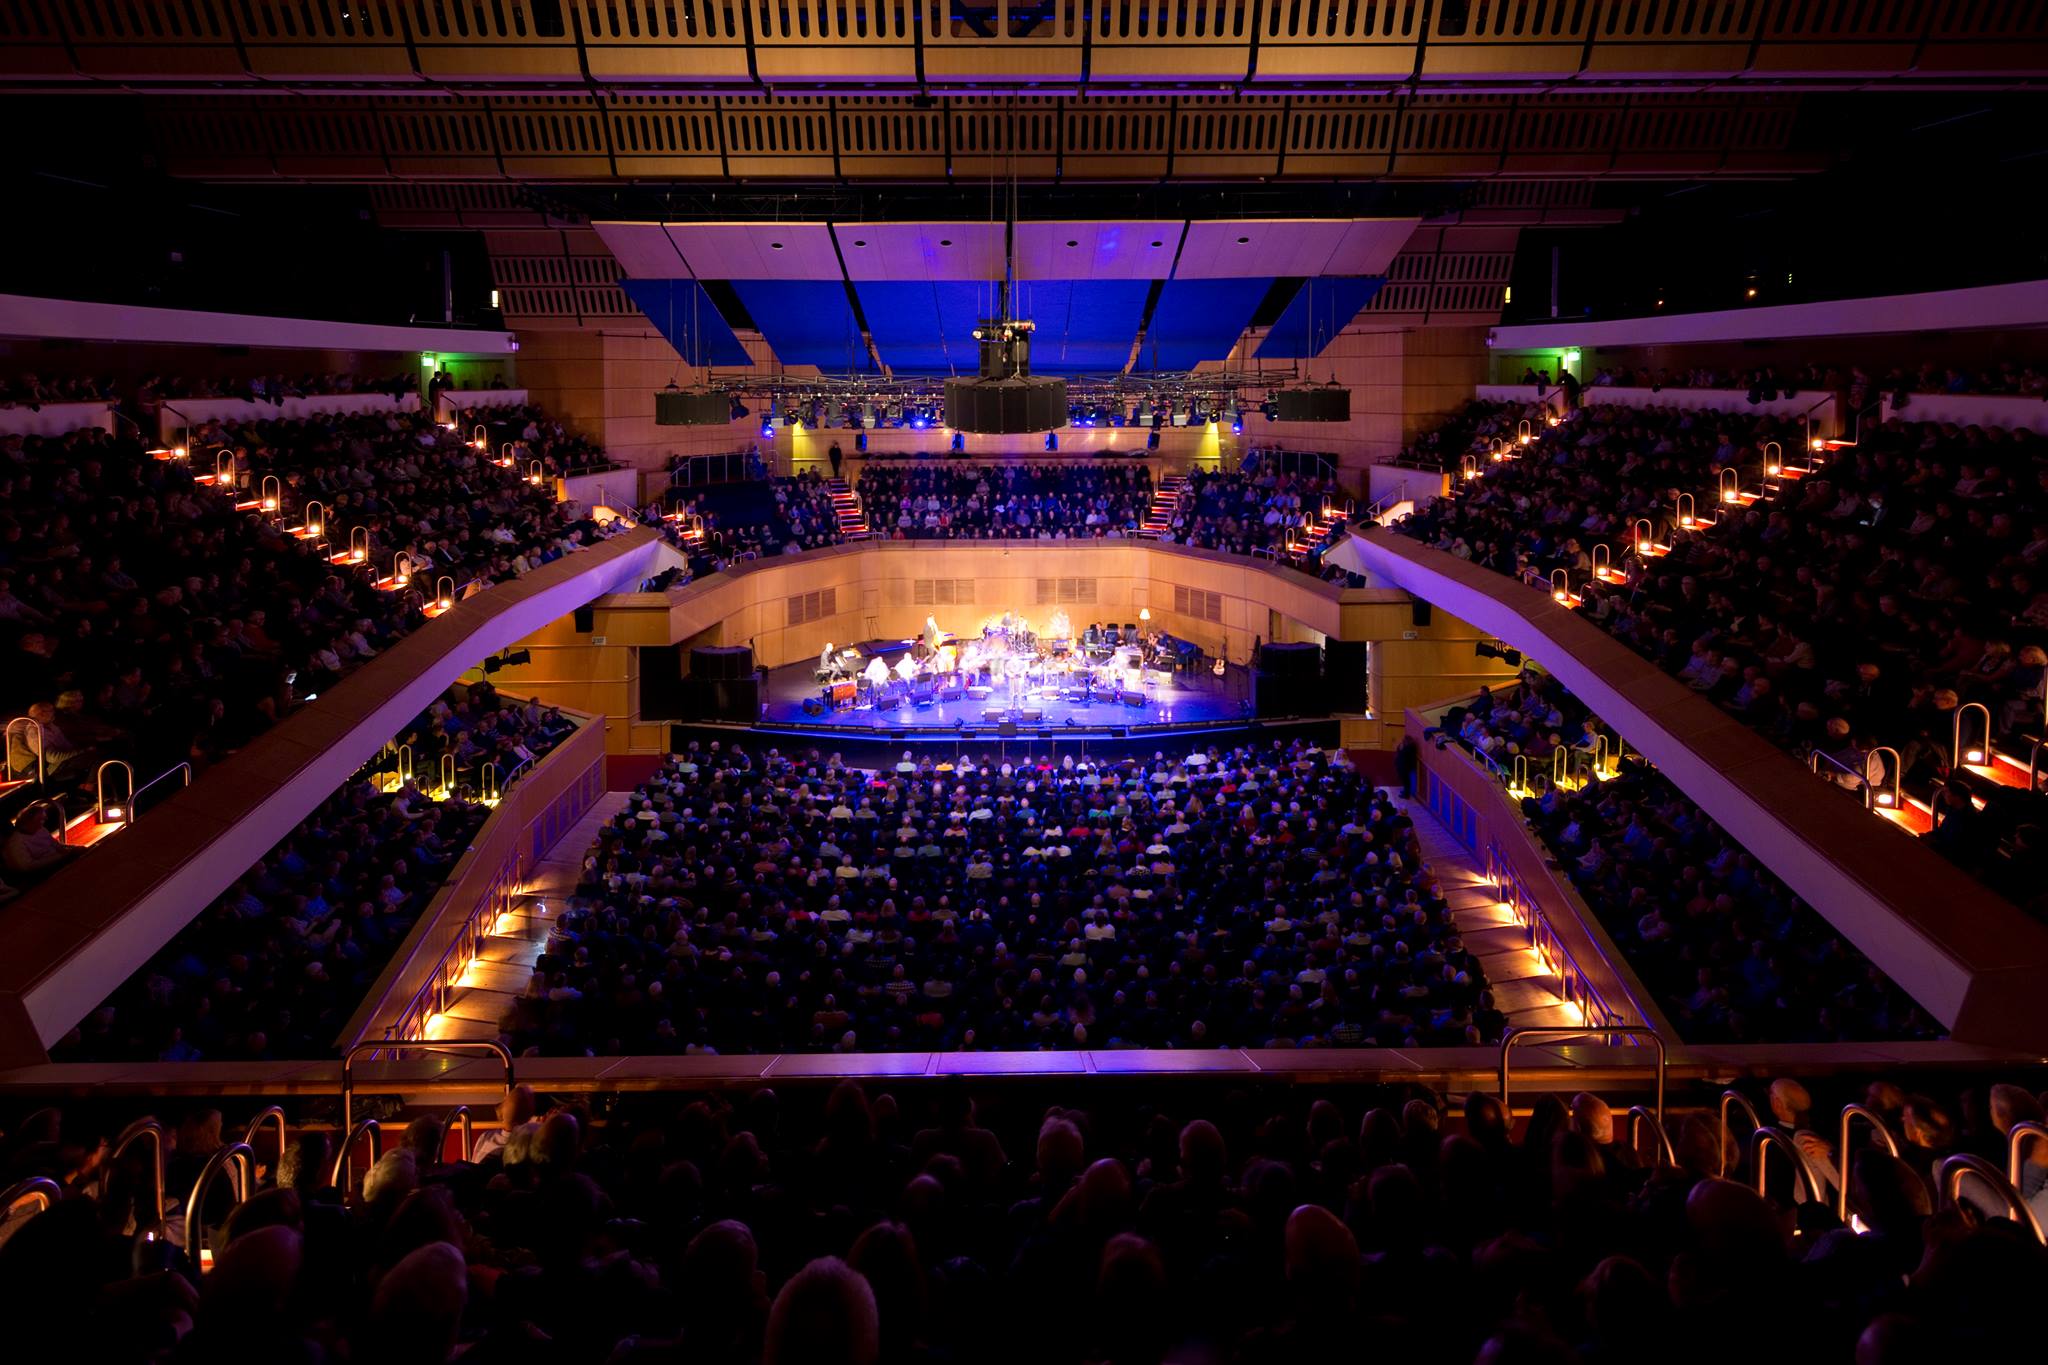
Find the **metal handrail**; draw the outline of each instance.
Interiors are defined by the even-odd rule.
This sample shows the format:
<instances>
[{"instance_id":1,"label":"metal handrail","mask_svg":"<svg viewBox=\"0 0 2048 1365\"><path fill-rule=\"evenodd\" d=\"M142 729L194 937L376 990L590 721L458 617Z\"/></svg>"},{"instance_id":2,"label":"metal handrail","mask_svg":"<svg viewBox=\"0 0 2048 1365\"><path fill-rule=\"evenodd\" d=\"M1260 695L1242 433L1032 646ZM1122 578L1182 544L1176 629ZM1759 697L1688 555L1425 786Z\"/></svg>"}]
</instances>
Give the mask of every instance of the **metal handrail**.
<instances>
[{"instance_id":1,"label":"metal handrail","mask_svg":"<svg viewBox=\"0 0 2048 1365\"><path fill-rule=\"evenodd\" d=\"M278 1140L278 1160L280 1165L289 1143L289 1124L284 1111L280 1106L273 1105L266 1108L253 1117L245 1131L242 1143L254 1150L257 1137L266 1122L274 1122Z\"/></svg>"},{"instance_id":2,"label":"metal handrail","mask_svg":"<svg viewBox=\"0 0 2048 1365\"><path fill-rule=\"evenodd\" d=\"M1838 1172L1836 1211L1838 1219L1845 1224L1849 1222L1850 1152L1850 1138L1854 1119L1860 1117L1868 1122L1881 1140L1881 1144L1894 1159L1899 1155L1898 1145L1878 1114L1861 1104L1852 1102L1843 1107L1840 1115L1837 1152Z\"/></svg>"},{"instance_id":3,"label":"metal handrail","mask_svg":"<svg viewBox=\"0 0 2048 1365\"><path fill-rule=\"evenodd\" d=\"M460 1161L469 1162L473 1149L473 1125L471 1111L467 1104L459 1104L454 1107L444 1119L440 1131L440 1139L436 1149L437 1160L444 1160L446 1143L449 1129L459 1121L461 1137L461 1150Z\"/></svg>"},{"instance_id":4,"label":"metal handrail","mask_svg":"<svg viewBox=\"0 0 2048 1365\"><path fill-rule=\"evenodd\" d=\"M1765 1126L1755 1129L1748 1138L1747 1148L1754 1172L1754 1187L1759 1195L1765 1195L1767 1182L1767 1152L1773 1146L1783 1147L1793 1164L1796 1177L1805 1182L1811 1198L1816 1201L1824 1197L1825 1185L1790 1135L1777 1128Z\"/></svg>"},{"instance_id":5,"label":"metal handrail","mask_svg":"<svg viewBox=\"0 0 2048 1365\"><path fill-rule=\"evenodd\" d=\"M1635 1104L1626 1111L1625 1119L1628 1145L1632 1151L1638 1151L1638 1135L1640 1126L1647 1121L1658 1139L1655 1157L1658 1167L1674 1167L1678 1164L1674 1148L1660 1121L1643 1106Z\"/></svg>"},{"instance_id":6,"label":"metal handrail","mask_svg":"<svg viewBox=\"0 0 2048 1365\"><path fill-rule=\"evenodd\" d=\"M8 719L0 738L0 780L14 781L14 767L12 757L12 742L17 726L22 727L23 736L33 736L35 784L40 787L46 780L46 764L42 726L29 715Z\"/></svg>"},{"instance_id":7,"label":"metal handrail","mask_svg":"<svg viewBox=\"0 0 2048 1365\"><path fill-rule=\"evenodd\" d=\"M1752 1123L1752 1132L1759 1131L1765 1127L1756 1109L1746 1097L1736 1090L1728 1089L1723 1092L1719 1101L1717 1135L1717 1176L1725 1178L1727 1173L1727 1119L1731 1105L1741 1108Z\"/></svg>"},{"instance_id":8,"label":"metal handrail","mask_svg":"<svg viewBox=\"0 0 2048 1365\"><path fill-rule=\"evenodd\" d=\"M129 1124L117 1138L107 1164L109 1172L117 1169L124 1154L131 1145L146 1138L150 1143L152 1154L152 1201L150 1205L150 1219L146 1224L138 1219L138 1233L162 1225L167 1185L164 1130L154 1118L144 1117Z\"/></svg>"},{"instance_id":9,"label":"metal handrail","mask_svg":"<svg viewBox=\"0 0 2048 1365\"><path fill-rule=\"evenodd\" d=\"M1612 1025L1603 1026L1531 1028L1511 1030L1501 1040L1499 1061L1499 1097L1503 1108L1511 1117L1510 1090L1511 1054L1516 1045L1525 1042L1619 1035L1647 1037L1656 1049L1656 1088L1655 1115L1660 1128L1664 1117L1667 1052L1664 1042L1654 1029L1644 1025Z\"/></svg>"},{"instance_id":10,"label":"metal handrail","mask_svg":"<svg viewBox=\"0 0 2048 1365\"><path fill-rule=\"evenodd\" d=\"M1817 776L1826 776L1821 771L1821 765L1825 763L1853 781L1861 790L1862 802L1867 810L1873 807L1874 790L1866 774L1860 774L1829 754L1817 748L1809 752L1809 769Z\"/></svg>"},{"instance_id":11,"label":"metal handrail","mask_svg":"<svg viewBox=\"0 0 2048 1365\"><path fill-rule=\"evenodd\" d=\"M192 781L192 770L190 762L181 762L174 765L131 792L128 804L128 818L131 824L139 817L140 800L143 794L174 776L183 775L182 787L189 788Z\"/></svg>"},{"instance_id":12,"label":"metal handrail","mask_svg":"<svg viewBox=\"0 0 2048 1365\"><path fill-rule=\"evenodd\" d=\"M185 1225L185 1247L190 1259L203 1270L207 1268L202 1259L205 1253L204 1201L212 1182L225 1170L229 1170L237 1205L247 1200L253 1191L254 1156L249 1144L238 1142L218 1148L210 1157L196 1180L186 1206Z\"/></svg>"},{"instance_id":13,"label":"metal handrail","mask_svg":"<svg viewBox=\"0 0 2048 1365\"><path fill-rule=\"evenodd\" d=\"M2031 1140L2048 1140L2048 1125L2031 1121L2022 1121L2014 1124L2008 1133L2008 1180L2016 1190L2022 1189L2023 1156L2026 1147Z\"/></svg>"},{"instance_id":14,"label":"metal handrail","mask_svg":"<svg viewBox=\"0 0 2048 1365\"><path fill-rule=\"evenodd\" d=\"M2027 1230L2039 1244L2048 1245L2048 1237L2031 1208L2004 1174L1987 1160L1969 1153L1956 1153L1943 1160L1937 1172L1938 1200L1941 1207L1953 1207L1958 1203L1961 1183L1965 1175L1974 1175L1987 1184L2005 1205L2012 1220Z\"/></svg>"},{"instance_id":15,"label":"metal handrail","mask_svg":"<svg viewBox=\"0 0 2048 1365\"><path fill-rule=\"evenodd\" d=\"M414 1051L451 1054L482 1053L496 1057L501 1063L505 1093L510 1094L514 1087L514 1066L512 1054L502 1043L486 1040L409 1041L396 1043L386 1040L372 1040L352 1044L344 1055L342 1073L342 1101L344 1127L352 1125L353 1067L358 1056L366 1053Z\"/></svg>"},{"instance_id":16,"label":"metal handrail","mask_svg":"<svg viewBox=\"0 0 2048 1365\"><path fill-rule=\"evenodd\" d=\"M1987 765L1994 761L1992 746L1993 733L1991 716L1987 705L1980 702L1967 702L1956 708L1952 729L1951 767L1964 767L1968 752L1977 754L1976 764ZM1983 737L1980 748L1966 751L1964 747L1964 720L1972 710L1983 715Z\"/></svg>"},{"instance_id":17,"label":"metal handrail","mask_svg":"<svg viewBox=\"0 0 2048 1365\"><path fill-rule=\"evenodd\" d=\"M367 1118L348 1128L331 1169L329 1184L347 1193L353 1184L347 1178L351 1154L359 1137L367 1137L370 1148L372 1167L381 1156L381 1126L375 1118Z\"/></svg>"},{"instance_id":18,"label":"metal handrail","mask_svg":"<svg viewBox=\"0 0 2048 1365\"><path fill-rule=\"evenodd\" d=\"M0 1219L11 1217L18 1206L31 1200L39 1200L42 1206L38 1211L38 1216L63 1200L63 1190L55 1181L43 1176L32 1176L23 1179L8 1187L0 1196Z\"/></svg>"}]
</instances>

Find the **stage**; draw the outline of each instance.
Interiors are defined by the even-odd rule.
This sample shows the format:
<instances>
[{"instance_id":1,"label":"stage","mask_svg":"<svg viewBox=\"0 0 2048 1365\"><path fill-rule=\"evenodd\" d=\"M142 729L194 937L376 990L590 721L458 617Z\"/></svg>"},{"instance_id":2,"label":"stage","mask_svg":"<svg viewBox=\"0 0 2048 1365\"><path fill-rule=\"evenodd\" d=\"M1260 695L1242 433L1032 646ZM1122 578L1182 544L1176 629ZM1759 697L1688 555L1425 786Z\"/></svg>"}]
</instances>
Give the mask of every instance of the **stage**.
<instances>
[{"instance_id":1,"label":"stage","mask_svg":"<svg viewBox=\"0 0 2048 1365\"><path fill-rule=\"evenodd\" d=\"M997 680L987 688L957 689L950 699L937 687L913 704L909 688L895 686L879 705L871 701L875 689L863 688L859 705L827 705L812 662L771 669L763 675L762 723L817 732L957 732L963 726L992 733L1008 722L1028 731L1073 730L1113 732L1137 725L1199 728L1246 723L1252 709L1250 670L1230 665L1217 677L1210 664L1176 672L1146 669L1139 687L1087 688L1085 699L1076 699L1080 684L1050 672L1037 680ZM862 645L863 657L895 670L910 651L910 642L894 641Z\"/></svg>"}]
</instances>

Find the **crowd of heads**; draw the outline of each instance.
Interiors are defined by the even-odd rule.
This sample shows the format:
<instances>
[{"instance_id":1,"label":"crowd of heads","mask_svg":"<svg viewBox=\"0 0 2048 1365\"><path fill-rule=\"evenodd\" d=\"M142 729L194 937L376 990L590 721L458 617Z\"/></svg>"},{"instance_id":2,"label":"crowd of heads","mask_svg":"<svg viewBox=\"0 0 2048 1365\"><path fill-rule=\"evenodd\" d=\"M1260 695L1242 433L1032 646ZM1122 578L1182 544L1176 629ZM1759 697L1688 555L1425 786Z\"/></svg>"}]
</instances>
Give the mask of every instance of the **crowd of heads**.
<instances>
[{"instance_id":1,"label":"crowd of heads","mask_svg":"<svg viewBox=\"0 0 2048 1365\"><path fill-rule=\"evenodd\" d=\"M87 790L103 760L126 759L142 783L186 761L201 769L270 729L294 706L322 692L421 623L425 600L445 574L464 594L560 557L604 534L594 521L574 520L548 484L490 462L459 436L418 415L387 413L228 424L195 431L188 460L160 458L133 440L91 428L59 437L0 437L0 714L30 717L39 727L42 763L51 791ZM193 477L215 472L214 449L230 449L240 483L233 496ZM37 757L31 731L17 726L8 740L15 771L33 773ZM417 593L378 589L401 551L413 558ZM326 506L319 543L294 535L314 499ZM359 527L370 537L366 563L337 565ZM270 475L281 481L279 508L250 507Z\"/></svg>"},{"instance_id":2,"label":"crowd of heads","mask_svg":"<svg viewBox=\"0 0 2048 1365\"><path fill-rule=\"evenodd\" d=\"M1532 832L1548 847L1680 1036L1691 1042L1827 1042L1938 1037L1939 1027L1855 948L1656 770L1632 758L1605 768L1598 722L1551 677L1528 670L1513 688L1482 692L1471 704L1448 712L1442 729L1507 772L1518 755L1529 759L1531 793L1521 803ZM1567 783L1552 782L1553 756L1560 747L1573 750Z\"/></svg>"},{"instance_id":3,"label":"crowd of heads","mask_svg":"<svg viewBox=\"0 0 2048 1365\"><path fill-rule=\"evenodd\" d=\"M90 402L112 402L120 396L120 386L112 377L83 375L71 376L45 376L27 371L17 376L0 377L0 408L19 407L37 411L44 405Z\"/></svg>"},{"instance_id":4,"label":"crowd of heads","mask_svg":"<svg viewBox=\"0 0 2048 1365\"><path fill-rule=\"evenodd\" d=\"M1041 464L866 466L856 483L873 535L895 539L986 539L1061 540L1133 536L1144 523L1152 504L1154 487L1149 467L1141 463L1047 463Z\"/></svg>"},{"instance_id":5,"label":"crowd of heads","mask_svg":"<svg viewBox=\"0 0 2048 1365\"><path fill-rule=\"evenodd\" d=\"M1332 530L1328 540L1310 546L1312 524L1323 514L1325 499L1340 498L1343 492L1332 476L1286 472L1274 462L1249 462L1241 471L1194 472L1187 477L1160 540L1241 555L1261 555L1291 564L1289 546L1307 547L1298 563L1307 571L1330 580L1346 580L1344 572L1321 563L1321 551L1340 536Z\"/></svg>"},{"instance_id":6,"label":"crowd of heads","mask_svg":"<svg viewBox=\"0 0 2048 1365\"><path fill-rule=\"evenodd\" d=\"M380 376L343 372L307 372L296 375L281 373L240 377L150 374L138 382L134 397L143 410L152 410L166 400L225 398L280 405L287 399L373 393L398 399L419 392L418 374L410 371Z\"/></svg>"},{"instance_id":7,"label":"crowd of heads","mask_svg":"<svg viewBox=\"0 0 2048 1365\"><path fill-rule=\"evenodd\" d=\"M1711 365L1670 367L1620 363L1599 366L1583 380L1586 387L1637 387L1653 389L1714 389L1746 391L1752 402L1766 402L1807 392L1846 394L1857 411L1863 411L1885 398L1895 408L1909 408L1913 394L1970 394L2048 398L2048 367L2006 359L1983 365L1866 366L1812 362L1762 365L1738 368ZM1561 366L1554 381L1548 367L1529 366L1521 382L1546 388L1565 381L1566 372Z\"/></svg>"},{"instance_id":8,"label":"crowd of heads","mask_svg":"<svg viewBox=\"0 0 2048 1365\"><path fill-rule=\"evenodd\" d=\"M52 1050L55 1057L80 1060L219 1061L300 1058L331 1054L344 1026L490 812L483 800L486 765L508 786L521 767L544 756L573 728L557 711L532 702L501 698L486 682L450 690L392 741L392 746L325 801L176 935ZM455 759L456 787L436 800L444 753ZM400 745L407 749L413 780L400 780Z\"/></svg>"},{"instance_id":9,"label":"crowd of heads","mask_svg":"<svg viewBox=\"0 0 2048 1365\"><path fill-rule=\"evenodd\" d=\"M572 906L560 914L529 987L501 1026L513 1048L555 1054L1016 1049L1391 1046L1493 1042L1503 1027L1478 964L1463 946L1405 815L1346 762L1300 744L1276 742L1139 759L1011 763L914 759L872 773L824 756L695 744L650 781L598 835Z\"/></svg>"},{"instance_id":10,"label":"crowd of heads","mask_svg":"<svg viewBox=\"0 0 2048 1365\"><path fill-rule=\"evenodd\" d=\"M1764 485L1763 448L1774 440L1802 465L1803 428L1768 416L1589 404L1554 429L1536 415L1537 439L1507 463L1482 462L1484 474L1406 520L1399 529L1471 562L1547 585L1552 570L1565 569L1588 617L1730 712L1802 757L1819 750L1845 784L1890 780L1873 755L1881 745L1898 751L1904 788L1934 805L1936 846L2016 899L2035 900L2044 864L2036 797L1952 763L1957 709L1982 702L2001 746L2023 755L2043 729L2042 692L2048 673L2048 442L2028 432L1898 420L1866 423L1854 446L1825 453L1820 466L1755 503L1722 504L1716 495L1724 468L1751 494ZM1467 415L1477 447L1512 435L1523 409L1501 404ZM1719 517L1699 532L1672 531L1675 497L1691 493L1702 519ZM1637 519L1649 518L1670 554L1633 555ZM1599 581L1591 572L1594 546L1608 544L1625 582Z\"/></svg>"},{"instance_id":11,"label":"crowd of heads","mask_svg":"<svg viewBox=\"0 0 2048 1365\"><path fill-rule=\"evenodd\" d=\"M1932 1163L1951 1151L2002 1161L2004 1129L2041 1113L2038 1097L2017 1085L1971 1086L1954 1105L1884 1082L1837 1087L1875 1112L1898 1146L1832 1150L1807 1085L1784 1077L1758 1099L1765 1127L1800 1150L1822 1187L1847 1181L1857 1222L1845 1227L1829 1199L1799 1199L1783 1172L1760 1193L1739 1154L1723 1179L1712 1109L1669 1117L1676 1161L1651 1163L1600 1095L1537 1096L1525 1121L1479 1090L1456 1102L1420 1086L1174 1084L1093 1077L1098 1085L840 1084L559 1101L516 1086L467 1160L438 1114L419 1116L346 1194L328 1182L336 1140L323 1126L257 1136L262 1177L239 1204L218 1193L200 1212L213 1262L203 1278L184 1250L199 1229L137 1240L159 1218L138 1165L107 1160L112 1127L81 1106L38 1111L5 1135L6 1172L53 1179L66 1197L15 1227L0 1252L0 1307L25 1358L65 1355L98 1361L375 1359L406 1365L471 1361L724 1365L1267 1365L1379 1355L1431 1365L1576 1365L1656 1354L1688 1363L1741 1359L1763 1342L1795 1358L1887 1365L2030 1358L2039 1333L2025 1307L2048 1274L2048 1253L2018 1224L1933 1197ZM180 1195L226 1140L222 1114L200 1102L169 1125L170 1184ZM2048 1174L2038 1145L2028 1181Z\"/></svg>"}]
</instances>

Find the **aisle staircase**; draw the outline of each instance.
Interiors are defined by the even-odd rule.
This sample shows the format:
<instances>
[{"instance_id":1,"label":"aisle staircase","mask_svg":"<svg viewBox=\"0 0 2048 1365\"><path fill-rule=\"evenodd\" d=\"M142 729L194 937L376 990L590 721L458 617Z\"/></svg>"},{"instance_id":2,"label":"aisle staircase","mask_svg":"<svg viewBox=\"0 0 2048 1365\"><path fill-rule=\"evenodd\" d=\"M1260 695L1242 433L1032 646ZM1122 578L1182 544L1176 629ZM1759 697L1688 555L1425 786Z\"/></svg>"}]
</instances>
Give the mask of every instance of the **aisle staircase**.
<instances>
[{"instance_id":1,"label":"aisle staircase","mask_svg":"<svg viewBox=\"0 0 2048 1365\"><path fill-rule=\"evenodd\" d=\"M563 834L528 878L526 889L498 919L475 961L469 966L444 1012L434 1016L428 1035L435 1040L496 1040L500 1034L500 1023L532 979L536 961L545 947L556 918L569 903L581 874L582 862L600 828L625 807L630 793L613 791L602 796L576 825Z\"/></svg>"},{"instance_id":2,"label":"aisle staircase","mask_svg":"<svg viewBox=\"0 0 2048 1365\"><path fill-rule=\"evenodd\" d=\"M1351 510L1349 501L1324 497L1319 502L1317 510L1313 511L1302 533L1290 535L1287 548L1291 557L1297 561L1323 548L1335 527L1347 520Z\"/></svg>"},{"instance_id":3,"label":"aisle staircase","mask_svg":"<svg viewBox=\"0 0 2048 1365\"><path fill-rule=\"evenodd\" d=\"M1509 1029L1573 1026L1581 1021L1554 988L1555 981L1530 947L1529 936L1484 877L1473 854L1454 838L1424 804L1396 797L1397 803L1412 821L1423 858L1440 883L1464 945L1482 967L1496 1008L1506 1015Z\"/></svg>"},{"instance_id":4,"label":"aisle staircase","mask_svg":"<svg viewBox=\"0 0 2048 1365\"><path fill-rule=\"evenodd\" d=\"M1139 532L1142 537L1159 538L1167 532L1187 478L1181 474L1165 474L1157 483L1153 500Z\"/></svg>"},{"instance_id":5,"label":"aisle staircase","mask_svg":"<svg viewBox=\"0 0 2048 1365\"><path fill-rule=\"evenodd\" d=\"M870 538L871 532L861 500L843 478L833 477L826 482L835 508L842 537L849 542Z\"/></svg>"}]
</instances>

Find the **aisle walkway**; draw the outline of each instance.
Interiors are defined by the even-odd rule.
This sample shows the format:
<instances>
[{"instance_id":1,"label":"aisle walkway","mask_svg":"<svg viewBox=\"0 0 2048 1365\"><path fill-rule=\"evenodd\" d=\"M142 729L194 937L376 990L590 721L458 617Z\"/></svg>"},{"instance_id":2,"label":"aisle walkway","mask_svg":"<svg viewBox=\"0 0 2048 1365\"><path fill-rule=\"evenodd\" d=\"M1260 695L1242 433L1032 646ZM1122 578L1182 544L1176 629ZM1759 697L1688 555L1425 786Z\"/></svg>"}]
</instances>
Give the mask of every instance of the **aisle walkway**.
<instances>
[{"instance_id":1,"label":"aisle walkway","mask_svg":"<svg viewBox=\"0 0 2048 1365\"><path fill-rule=\"evenodd\" d=\"M1481 965L1498 1009L1507 1016L1510 1028L1568 1026L1576 1022L1554 990L1539 959L1527 946L1527 936L1487 883L1477 858L1451 834L1422 803L1395 797L1413 822L1423 855L1442 886L1464 944Z\"/></svg>"},{"instance_id":2,"label":"aisle walkway","mask_svg":"<svg viewBox=\"0 0 2048 1365\"><path fill-rule=\"evenodd\" d=\"M500 918L444 1014L439 1016L432 1036L441 1039L497 1039L499 1022L531 980L534 963L546 943L553 917L565 904L580 877L582 862L600 827L624 808L630 792L606 792L576 825L560 837L529 877L526 890Z\"/></svg>"}]
</instances>

